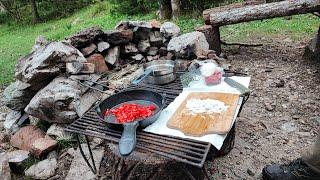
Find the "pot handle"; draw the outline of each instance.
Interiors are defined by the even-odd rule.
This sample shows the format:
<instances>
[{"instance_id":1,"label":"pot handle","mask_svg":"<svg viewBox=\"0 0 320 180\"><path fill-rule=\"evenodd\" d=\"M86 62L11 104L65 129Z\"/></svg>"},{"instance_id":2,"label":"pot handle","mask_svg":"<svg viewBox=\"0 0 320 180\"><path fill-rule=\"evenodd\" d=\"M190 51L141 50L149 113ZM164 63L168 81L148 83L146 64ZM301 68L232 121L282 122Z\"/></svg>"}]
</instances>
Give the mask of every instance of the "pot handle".
<instances>
[{"instance_id":1,"label":"pot handle","mask_svg":"<svg viewBox=\"0 0 320 180\"><path fill-rule=\"evenodd\" d=\"M149 75L152 71L150 69L146 69L144 73L139 77L132 82L132 84L137 85Z\"/></svg>"},{"instance_id":2,"label":"pot handle","mask_svg":"<svg viewBox=\"0 0 320 180\"><path fill-rule=\"evenodd\" d=\"M134 150L136 143L136 130L139 124L139 122L137 121L133 122L124 124L124 129L121 138L119 142L119 151L122 156L126 156L130 155L130 153Z\"/></svg>"}]
</instances>

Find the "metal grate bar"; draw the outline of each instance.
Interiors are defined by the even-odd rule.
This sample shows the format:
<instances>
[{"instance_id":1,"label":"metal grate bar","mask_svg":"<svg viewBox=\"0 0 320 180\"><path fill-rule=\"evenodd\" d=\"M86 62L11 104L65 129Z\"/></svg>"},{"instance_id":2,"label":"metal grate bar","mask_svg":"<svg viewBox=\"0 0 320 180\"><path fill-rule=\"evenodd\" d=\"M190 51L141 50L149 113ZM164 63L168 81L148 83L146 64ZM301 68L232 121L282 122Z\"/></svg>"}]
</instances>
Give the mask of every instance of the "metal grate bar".
<instances>
[{"instance_id":1,"label":"metal grate bar","mask_svg":"<svg viewBox=\"0 0 320 180\"><path fill-rule=\"evenodd\" d=\"M201 168L205 161L211 145L208 143L190 139L186 139L177 137L156 134L142 131L143 132L137 132L137 142L136 147L138 149L157 154L184 163L199 167ZM105 123L101 121L94 109L90 109L82 118L80 118L66 128L66 131L74 133L97 137L104 139L111 142L118 143L121 137L122 132L121 131L108 128ZM132 85L125 90L141 89L151 90L165 95L166 102L165 107L169 104L181 93L183 88L179 78L177 80L169 84L165 85L155 85L147 84L143 82L138 85Z\"/></svg>"}]
</instances>

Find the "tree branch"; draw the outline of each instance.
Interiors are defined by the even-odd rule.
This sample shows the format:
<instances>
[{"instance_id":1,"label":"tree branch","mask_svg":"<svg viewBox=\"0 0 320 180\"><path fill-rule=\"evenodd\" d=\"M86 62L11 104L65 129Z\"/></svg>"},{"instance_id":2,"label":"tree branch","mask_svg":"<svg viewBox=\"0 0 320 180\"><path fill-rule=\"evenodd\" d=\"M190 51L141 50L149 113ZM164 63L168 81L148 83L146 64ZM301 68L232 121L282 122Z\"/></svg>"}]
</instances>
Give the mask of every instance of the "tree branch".
<instances>
[{"instance_id":1,"label":"tree branch","mask_svg":"<svg viewBox=\"0 0 320 180\"><path fill-rule=\"evenodd\" d=\"M224 41L221 40L221 42L220 40L221 44L228 46L229 45L233 46L231 45L237 45L241 47L241 46L248 47L256 47L263 46L263 44L253 44L239 43L228 43Z\"/></svg>"}]
</instances>

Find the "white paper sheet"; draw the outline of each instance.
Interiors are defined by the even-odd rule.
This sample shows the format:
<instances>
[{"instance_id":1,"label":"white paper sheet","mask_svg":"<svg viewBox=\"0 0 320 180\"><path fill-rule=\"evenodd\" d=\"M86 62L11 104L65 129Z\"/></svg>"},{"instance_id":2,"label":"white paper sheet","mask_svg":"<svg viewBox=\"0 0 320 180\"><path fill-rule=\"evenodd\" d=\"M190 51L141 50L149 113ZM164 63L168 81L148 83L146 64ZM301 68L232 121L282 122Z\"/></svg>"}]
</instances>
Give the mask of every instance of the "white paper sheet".
<instances>
[{"instance_id":1,"label":"white paper sheet","mask_svg":"<svg viewBox=\"0 0 320 180\"><path fill-rule=\"evenodd\" d=\"M217 92L232 93L236 93L240 94L237 89L231 87L223 81L219 85L211 86L206 86L204 81L198 81L190 83L190 87L184 89L182 93L165 109L163 111L160 116L158 120L151 125L144 129L144 131L150 132L158 134L175 136L183 138L188 138L202 141L211 143L214 146L219 150L220 150L227 135L223 135L213 134L207 135L200 137L185 136L182 132L177 130L168 128L166 125L167 121L169 120L176 110L188 95L191 92ZM235 77L230 77L248 88L250 81L250 77L239 77L233 76ZM234 124L238 113L242 102L242 98L240 98L233 121Z\"/></svg>"}]
</instances>

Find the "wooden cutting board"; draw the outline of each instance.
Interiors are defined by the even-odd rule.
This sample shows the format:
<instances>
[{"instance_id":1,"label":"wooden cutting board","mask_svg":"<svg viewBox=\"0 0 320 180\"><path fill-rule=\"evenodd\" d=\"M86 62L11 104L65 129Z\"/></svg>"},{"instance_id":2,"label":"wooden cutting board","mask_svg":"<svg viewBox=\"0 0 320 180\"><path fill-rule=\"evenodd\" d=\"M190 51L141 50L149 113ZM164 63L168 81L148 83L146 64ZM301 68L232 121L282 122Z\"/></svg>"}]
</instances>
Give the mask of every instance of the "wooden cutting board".
<instances>
[{"instance_id":1,"label":"wooden cutting board","mask_svg":"<svg viewBox=\"0 0 320 180\"><path fill-rule=\"evenodd\" d=\"M239 94L226 93L206 92L191 92L187 97L182 103L167 123L168 128L176 129L182 131L185 135L192 136L201 136L209 134L225 134L229 132L231 128L234 115L238 104L239 98ZM220 113L206 114L201 114L191 115L186 106L187 101L192 98L203 99L213 99L221 101L228 107L226 111Z\"/></svg>"}]
</instances>

